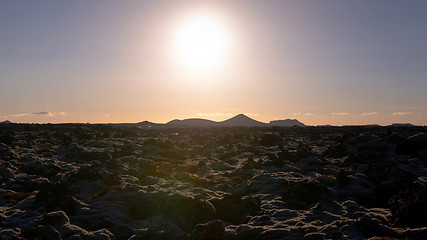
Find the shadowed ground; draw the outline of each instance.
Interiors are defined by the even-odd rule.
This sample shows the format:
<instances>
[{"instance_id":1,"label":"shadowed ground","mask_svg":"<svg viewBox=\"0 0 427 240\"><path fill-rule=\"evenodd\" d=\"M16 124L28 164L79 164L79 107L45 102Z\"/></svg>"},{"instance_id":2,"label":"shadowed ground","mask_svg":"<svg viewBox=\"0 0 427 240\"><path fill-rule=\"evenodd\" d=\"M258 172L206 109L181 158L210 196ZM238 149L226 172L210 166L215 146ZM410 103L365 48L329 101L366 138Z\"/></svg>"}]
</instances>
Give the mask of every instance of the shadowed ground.
<instances>
[{"instance_id":1,"label":"shadowed ground","mask_svg":"<svg viewBox=\"0 0 427 240\"><path fill-rule=\"evenodd\" d=\"M424 215L427 211L427 129L420 127L385 127L227 128L205 128L148 130L100 125L9 125L0 125L0 235L2 239L366 239L391 239L396 238L427 239L427 221Z\"/></svg>"}]
</instances>

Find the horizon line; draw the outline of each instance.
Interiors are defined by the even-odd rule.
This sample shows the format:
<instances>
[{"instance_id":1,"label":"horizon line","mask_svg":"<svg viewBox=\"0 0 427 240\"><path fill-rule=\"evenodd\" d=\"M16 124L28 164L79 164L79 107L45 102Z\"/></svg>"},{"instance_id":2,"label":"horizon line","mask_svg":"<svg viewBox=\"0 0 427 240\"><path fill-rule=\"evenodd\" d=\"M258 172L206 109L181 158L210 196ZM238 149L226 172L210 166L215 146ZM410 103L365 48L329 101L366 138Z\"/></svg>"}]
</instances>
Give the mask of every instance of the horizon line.
<instances>
[{"instance_id":1,"label":"horizon line","mask_svg":"<svg viewBox=\"0 0 427 240\"><path fill-rule=\"evenodd\" d=\"M385 126L402 125L423 126L427 125L418 125L408 122L396 122L389 124L382 125L377 123L361 124L346 124L336 125L327 123L327 124L308 125L300 121L296 118L287 118L283 119L271 120L268 123L266 122L259 121L251 117L250 117L243 113L241 113L221 121L216 121L211 119L205 118L195 117L180 119L176 118L168 121L164 123L154 122L148 121L150 120L145 120L137 122L41 122L43 123L37 122L13 122L7 119L0 121L0 124L33 124L37 125L50 124L79 124L86 125L84 124L101 125L110 125L133 124L138 124L146 122L152 123L154 124L165 125L173 121L196 120L204 120L211 121L216 123L220 123L234 118L241 115L252 120L268 125L273 121L277 121L292 120L297 121L308 127L321 127L330 126L334 127L355 126Z\"/></svg>"}]
</instances>

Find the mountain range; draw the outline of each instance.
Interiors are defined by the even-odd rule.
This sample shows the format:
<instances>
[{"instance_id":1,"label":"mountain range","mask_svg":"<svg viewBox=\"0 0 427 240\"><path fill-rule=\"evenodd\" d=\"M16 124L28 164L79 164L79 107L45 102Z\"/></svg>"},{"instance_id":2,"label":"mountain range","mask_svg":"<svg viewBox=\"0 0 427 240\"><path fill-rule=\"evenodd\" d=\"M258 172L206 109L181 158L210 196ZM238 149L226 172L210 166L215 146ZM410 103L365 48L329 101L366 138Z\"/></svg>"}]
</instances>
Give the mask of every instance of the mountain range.
<instances>
[{"instance_id":1,"label":"mountain range","mask_svg":"<svg viewBox=\"0 0 427 240\"><path fill-rule=\"evenodd\" d=\"M239 114L229 119L222 121L218 122L210 120L198 118L193 118L181 120L176 119L168 122L165 124L154 123L147 121L137 123L137 126L141 128L179 128L202 127L268 127L275 126L286 127L290 127L297 126L302 127L307 126L295 119L278 120L274 121L270 121L270 123L264 123L253 119L243 114Z\"/></svg>"},{"instance_id":2,"label":"mountain range","mask_svg":"<svg viewBox=\"0 0 427 240\"><path fill-rule=\"evenodd\" d=\"M182 128L205 127L292 127L296 126L300 127L304 127L308 126L301 122L296 119L273 120L268 123L261 122L253 119L243 114L239 114L229 119L219 122L206 119L196 118L191 118L182 120L176 119L168 122L164 124L162 123L154 123L149 121L145 121L136 123L108 123L107 125L123 126L128 127L138 127L144 129L153 128L157 129L162 128ZM383 125L386 127L414 127L418 126L410 123L394 123L390 125ZM341 127L358 127L362 126L369 127L381 127L381 125L375 124L370 124L368 125L344 125ZM17 124L7 120L0 122L0 126L1 125ZM333 127L335 126L327 124L329 125L317 125L317 127Z\"/></svg>"}]
</instances>

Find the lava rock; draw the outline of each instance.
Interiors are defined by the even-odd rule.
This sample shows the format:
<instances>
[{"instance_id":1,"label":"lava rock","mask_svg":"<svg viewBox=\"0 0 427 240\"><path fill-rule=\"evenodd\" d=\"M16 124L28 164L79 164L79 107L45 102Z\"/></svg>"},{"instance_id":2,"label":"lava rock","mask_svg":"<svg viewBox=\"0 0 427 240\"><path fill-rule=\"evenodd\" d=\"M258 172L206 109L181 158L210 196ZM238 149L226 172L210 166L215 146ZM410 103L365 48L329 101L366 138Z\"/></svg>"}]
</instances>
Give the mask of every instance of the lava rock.
<instances>
[{"instance_id":1,"label":"lava rock","mask_svg":"<svg viewBox=\"0 0 427 240\"><path fill-rule=\"evenodd\" d=\"M64 211L57 211L55 212L51 212L44 215L42 222L43 225L51 225L55 226L56 225L60 225L70 223L70 221L67 215Z\"/></svg>"},{"instance_id":2,"label":"lava rock","mask_svg":"<svg viewBox=\"0 0 427 240\"><path fill-rule=\"evenodd\" d=\"M317 181L313 180L308 181L298 182L287 182L284 192L281 194L284 202L286 206L292 209L300 209L305 210L309 208L316 203L323 199L327 199L332 197L330 190L325 186Z\"/></svg>"},{"instance_id":3,"label":"lava rock","mask_svg":"<svg viewBox=\"0 0 427 240\"><path fill-rule=\"evenodd\" d=\"M201 224L196 225L189 235L188 240L220 240L224 239L225 230L225 226L223 222L220 220L214 220L209 222Z\"/></svg>"},{"instance_id":4,"label":"lava rock","mask_svg":"<svg viewBox=\"0 0 427 240\"><path fill-rule=\"evenodd\" d=\"M414 187L411 189L407 189L406 191L402 191L391 199L391 207L390 207L392 215L391 219L391 223L395 226L404 227L421 227L427 225L427 219L424 214L427 212L427 189L424 187L420 188L418 187Z\"/></svg>"}]
</instances>

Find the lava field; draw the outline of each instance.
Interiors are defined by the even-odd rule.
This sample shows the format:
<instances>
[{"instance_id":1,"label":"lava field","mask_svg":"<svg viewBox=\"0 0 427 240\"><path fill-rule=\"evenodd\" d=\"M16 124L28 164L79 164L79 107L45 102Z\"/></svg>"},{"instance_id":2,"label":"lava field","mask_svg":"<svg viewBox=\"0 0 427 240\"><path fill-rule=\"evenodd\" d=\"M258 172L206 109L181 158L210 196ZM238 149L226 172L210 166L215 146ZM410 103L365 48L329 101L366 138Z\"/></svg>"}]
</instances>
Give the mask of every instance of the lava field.
<instances>
[{"instance_id":1,"label":"lava field","mask_svg":"<svg viewBox=\"0 0 427 240\"><path fill-rule=\"evenodd\" d=\"M0 126L0 239L174 239L178 240L283 239L427 239L427 127L268 127L250 128L236 127L153 129L149 130L111 125L65 124L5 124Z\"/></svg>"}]
</instances>

